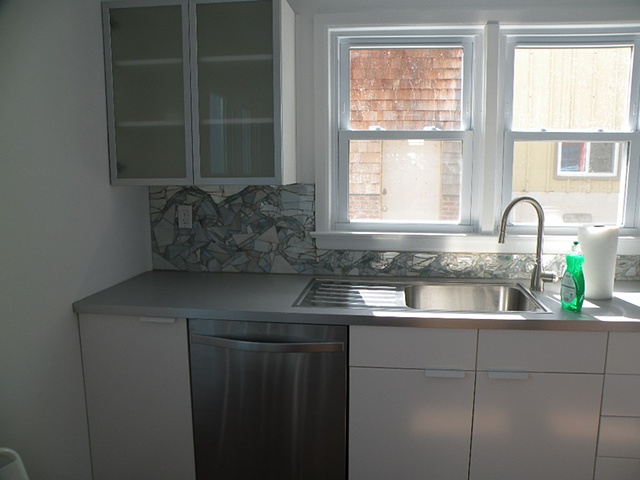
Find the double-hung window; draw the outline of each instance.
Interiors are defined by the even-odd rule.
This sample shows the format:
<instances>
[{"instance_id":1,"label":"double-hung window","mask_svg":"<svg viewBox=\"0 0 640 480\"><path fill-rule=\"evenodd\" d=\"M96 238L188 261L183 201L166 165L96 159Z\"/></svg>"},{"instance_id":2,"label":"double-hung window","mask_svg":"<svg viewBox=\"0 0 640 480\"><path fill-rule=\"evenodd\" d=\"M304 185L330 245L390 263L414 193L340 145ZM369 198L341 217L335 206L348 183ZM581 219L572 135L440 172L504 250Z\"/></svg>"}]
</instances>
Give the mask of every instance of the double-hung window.
<instances>
[{"instance_id":1,"label":"double-hung window","mask_svg":"<svg viewBox=\"0 0 640 480\"><path fill-rule=\"evenodd\" d=\"M317 145L317 238L320 248L426 251L499 251L494 236L503 210L515 196L534 196L543 206L546 215L547 251L563 252L581 224L620 225L624 236L638 237L640 229L640 26L504 26L493 24L457 27L331 27L317 30L318 57L325 60L316 62L316 79L326 75L326 95L318 95L316 123ZM515 233L535 234L536 210L522 203L509 216Z\"/></svg>"},{"instance_id":2,"label":"double-hung window","mask_svg":"<svg viewBox=\"0 0 640 480\"><path fill-rule=\"evenodd\" d=\"M338 53L335 68L340 73L335 84L334 109L336 114L334 154L337 162L335 173L336 197L333 214L334 229L350 231L401 231L410 232L469 230L471 223L471 198L473 142L474 35L444 35L434 32L360 32L341 33L333 38Z\"/></svg>"},{"instance_id":3,"label":"double-hung window","mask_svg":"<svg viewBox=\"0 0 640 480\"><path fill-rule=\"evenodd\" d=\"M638 171L640 160L640 135L638 129L638 95L640 91L638 80L639 35L607 32L594 28L591 33L554 30L534 33L505 33L506 55L506 83L503 195L507 200L520 195L530 195L539 200L545 210L547 230L561 233L575 231L577 225L593 223L617 225L628 228L637 227ZM528 223L535 212L524 209L513 211L513 223Z\"/></svg>"}]
</instances>

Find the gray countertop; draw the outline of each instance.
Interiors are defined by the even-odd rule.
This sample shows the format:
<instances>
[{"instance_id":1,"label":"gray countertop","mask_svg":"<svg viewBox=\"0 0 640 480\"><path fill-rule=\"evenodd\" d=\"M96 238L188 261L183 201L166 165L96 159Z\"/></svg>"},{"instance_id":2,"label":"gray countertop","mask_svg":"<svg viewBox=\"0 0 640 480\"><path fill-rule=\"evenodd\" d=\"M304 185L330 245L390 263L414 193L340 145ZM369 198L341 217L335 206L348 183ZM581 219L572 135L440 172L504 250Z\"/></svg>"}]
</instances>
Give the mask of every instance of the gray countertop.
<instances>
[{"instance_id":1,"label":"gray countertop","mask_svg":"<svg viewBox=\"0 0 640 480\"><path fill-rule=\"evenodd\" d=\"M384 309L296 307L292 306L313 277L306 275L174 272L170 271L151 271L140 275L74 303L73 310L81 314L101 314L155 317L173 317L330 324L396 326L443 328L518 329L593 331L640 331L640 282L616 282L614 299L603 301L585 300L582 313L565 312L560 306L557 284L549 286L544 294L535 295L549 309L550 313L501 313L493 314L428 312L422 311L389 311ZM405 277L404 280L420 280L414 277ZM390 280L383 276L380 281ZM522 284L528 286L526 279Z\"/></svg>"}]
</instances>

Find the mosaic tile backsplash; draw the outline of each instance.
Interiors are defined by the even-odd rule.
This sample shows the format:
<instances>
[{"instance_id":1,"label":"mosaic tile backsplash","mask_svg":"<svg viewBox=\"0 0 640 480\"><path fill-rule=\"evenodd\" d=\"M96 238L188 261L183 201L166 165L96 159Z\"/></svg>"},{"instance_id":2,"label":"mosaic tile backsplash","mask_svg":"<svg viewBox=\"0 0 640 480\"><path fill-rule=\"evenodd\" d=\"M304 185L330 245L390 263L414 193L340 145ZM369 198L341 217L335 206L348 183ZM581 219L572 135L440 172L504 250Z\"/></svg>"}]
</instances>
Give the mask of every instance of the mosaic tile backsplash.
<instances>
[{"instance_id":1,"label":"mosaic tile backsplash","mask_svg":"<svg viewBox=\"0 0 640 480\"><path fill-rule=\"evenodd\" d=\"M315 197L314 184L296 184L280 187L258 186L239 187L221 186L199 188L191 187L150 187L150 212L154 269L220 272L291 273L318 275L401 276L492 278L529 278L533 254L424 253L326 250L317 249L311 234L315 229L314 204ZM640 280L640 256L618 256L615 276L619 280ZM193 213L193 229L178 229L176 205L191 205ZM549 255L544 257L545 269L561 273L564 266L564 255Z\"/></svg>"}]
</instances>

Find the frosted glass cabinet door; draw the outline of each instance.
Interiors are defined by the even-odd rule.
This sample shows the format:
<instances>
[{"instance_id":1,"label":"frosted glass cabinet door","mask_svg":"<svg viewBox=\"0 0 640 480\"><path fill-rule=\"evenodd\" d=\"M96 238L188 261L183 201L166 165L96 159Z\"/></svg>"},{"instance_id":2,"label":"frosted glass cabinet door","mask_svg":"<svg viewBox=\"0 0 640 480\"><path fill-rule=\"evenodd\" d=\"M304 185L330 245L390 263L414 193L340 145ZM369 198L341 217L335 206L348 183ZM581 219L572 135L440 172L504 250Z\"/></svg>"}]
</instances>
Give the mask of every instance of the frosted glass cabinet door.
<instances>
[{"instance_id":1,"label":"frosted glass cabinet door","mask_svg":"<svg viewBox=\"0 0 640 480\"><path fill-rule=\"evenodd\" d=\"M295 14L286 0L124 0L104 3L103 8L111 178L113 184L144 185L262 184L275 185L294 183L296 179L295 156Z\"/></svg>"},{"instance_id":2,"label":"frosted glass cabinet door","mask_svg":"<svg viewBox=\"0 0 640 480\"><path fill-rule=\"evenodd\" d=\"M198 114L194 124L199 125L195 132L195 165L197 183L230 183L223 180L233 178L258 179L273 179L276 175L275 149L274 58L274 7L271 0L236 1L195 4L195 39L191 39L198 53L192 59L192 70L197 73L192 80L195 94L193 110Z\"/></svg>"},{"instance_id":3,"label":"frosted glass cabinet door","mask_svg":"<svg viewBox=\"0 0 640 480\"><path fill-rule=\"evenodd\" d=\"M188 81L188 68L187 7L187 3L150 6L146 3L134 7L124 3L103 4L106 57L110 155L112 184L186 184L192 182Z\"/></svg>"}]
</instances>

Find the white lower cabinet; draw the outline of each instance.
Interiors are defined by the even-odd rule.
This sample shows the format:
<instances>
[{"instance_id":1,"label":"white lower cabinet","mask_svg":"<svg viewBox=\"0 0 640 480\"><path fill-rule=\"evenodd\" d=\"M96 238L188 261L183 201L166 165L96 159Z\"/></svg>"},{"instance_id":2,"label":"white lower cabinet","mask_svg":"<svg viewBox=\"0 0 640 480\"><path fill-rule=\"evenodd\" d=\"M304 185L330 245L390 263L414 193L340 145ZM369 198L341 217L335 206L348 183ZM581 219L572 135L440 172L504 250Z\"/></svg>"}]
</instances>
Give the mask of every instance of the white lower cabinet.
<instances>
[{"instance_id":1,"label":"white lower cabinet","mask_svg":"<svg viewBox=\"0 0 640 480\"><path fill-rule=\"evenodd\" d=\"M427 472L429 478L444 480L463 479L467 477L473 402L473 372L459 372L453 377L426 376L423 370L415 369L352 368L350 372L350 383L353 394L350 399L350 409L349 480L424 479Z\"/></svg>"},{"instance_id":2,"label":"white lower cabinet","mask_svg":"<svg viewBox=\"0 0 640 480\"><path fill-rule=\"evenodd\" d=\"M126 316L81 314L79 319L87 406L93 475L94 480L134 479L175 480L195 480L195 472L190 391L187 325L185 319L150 318Z\"/></svg>"},{"instance_id":3,"label":"white lower cabinet","mask_svg":"<svg viewBox=\"0 0 640 480\"><path fill-rule=\"evenodd\" d=\"M435 330L404 328L352 327L350 339L349 480L406 480L432 478L440 480L459 480L467 478L472 419L476 338L476 330Z\"/></svg>"},{"instance_id":4,"label":"white lower cabinet","mask_svg":"<svg viewBox=\"0 0 640 480\"><path fill-rule=\"evenodd\" d=\"M470 476L471 480L517 479L522 480L589 480L593 478L602 382L602 375L537 373L515 374L505 374L478 372L477 382Z\"/></svg>"},{"instance_id":5,"label":"white lower cabinet","mask_svg":"<svg viewBox=\"0 0 640 480\"><path fill-rule=\"evenodd\" d=\"M605 380L595 480L636 480L640 478L640 404L639 400L640 396L640 332L611 332L609 336L609 342Z\"/></svg>"},{"instance_id":6,"label":"white lower cabinet","mask_svg":"<svg viewBox=\"0 0 640 480\"><path fill-rule=\"evenodd\" d=\"M597 457L595 480L638 480L640 477L640 460L636 459L620 458Z\"/></svg>"},{"instance_id":7,"label":"white lower cabinet","mask_svg":"<svg viewBox=\"0 0 640 480\"><path fill-rule=\"evenodd\" d=\"M349 480L398 479L521 480L593 480L594 474L607 341L607 334L598 332L572 332L422 329L383 327L352 327L350 342L350 409ZM617 465L618 470L633 467ZM600 468L614 468L603 463Z\"/></svg>"},{"instance_id":8,"label":"white lower cabinet","mask_svg":"<svg viewBox=\"0 0 640 480\"><path fill-rule=\"evenodd\" d=\"M635 399L640 391L640 366L629 366L640 347L640 336L611 335L604 398L603 389L607 333L572 332L476 330L351 326L350 331L349 365L350 385L349 414L349 480L510 480L623 480L640 478L640 410ZM139 478L195 480L187 324L186 320L85 314L79 316L94 480ZM631 350L631 361L624 360L625 350Z\"/></svg>"},{"instance_id":9,"label":"white lower cabinet","mask_svg":"<svg viewBox=\"0 0 640 480\"><path fill-rule=\"evenodd\" d=\"M589 480L593 478L597 442L606 348L606 333L573 332L495 331L479 331L478 362L470 472L470 480L516 479L521 480Z\"/></svg>"}]
</instances>

